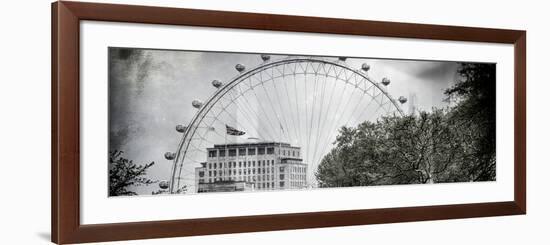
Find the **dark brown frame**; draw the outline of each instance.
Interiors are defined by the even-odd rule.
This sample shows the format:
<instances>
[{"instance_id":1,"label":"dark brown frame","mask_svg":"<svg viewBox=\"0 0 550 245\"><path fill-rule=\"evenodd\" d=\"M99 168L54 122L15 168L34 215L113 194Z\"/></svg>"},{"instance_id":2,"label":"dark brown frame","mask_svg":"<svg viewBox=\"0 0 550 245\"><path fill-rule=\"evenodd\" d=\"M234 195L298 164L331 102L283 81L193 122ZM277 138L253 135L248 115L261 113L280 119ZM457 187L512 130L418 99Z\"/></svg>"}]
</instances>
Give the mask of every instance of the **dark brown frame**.
<instances>
[{"instance_id":1,"label":"dark brown frame","mask_svg":"<svg viewBox=\"0 0 550 245\"><path fill-rule=\"evenodd\" d=\"M51 239L58 244L200 235L341 226L479 217L526 214L526 41L526 31L434 25L341 19L199 10L158 7L68 2L52 3L52 102L51 208ZM81 225L79 201L80 142L79 58L79 24L81 20L87 20L232 28L355 35L443 40L514 44L514 79L515 87L514 110L515 114L514 201L486 203L358 210L214 218L90 225Z\"/></svg>"}]
</instances>

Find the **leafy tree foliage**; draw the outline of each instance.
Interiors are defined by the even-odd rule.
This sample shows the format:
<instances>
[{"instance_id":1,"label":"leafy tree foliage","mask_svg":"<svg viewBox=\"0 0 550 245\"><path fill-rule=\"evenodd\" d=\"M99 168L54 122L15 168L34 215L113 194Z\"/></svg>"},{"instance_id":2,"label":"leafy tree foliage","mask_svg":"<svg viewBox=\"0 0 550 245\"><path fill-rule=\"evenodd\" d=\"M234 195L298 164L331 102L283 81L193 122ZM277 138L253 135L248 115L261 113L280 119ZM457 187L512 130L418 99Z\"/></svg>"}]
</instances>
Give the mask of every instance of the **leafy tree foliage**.
<instances>
[{"instance_id":1,"label":"leafy tree foliage","mask_svg":"<svg viewBox=\"0 0 550 245\"><path fill-rule=\"evenodd\" d=\"M496 149L496 65L492 64L472 63L464 63L458 71L459 79L456 85L446 90L445 94L457 101L457 105L453 107L449 116L457 126L457 130L467 130L470 134L466 136L468 140L472 141L473 147L469 152L474 156L471 162L470 170L469 174L474 181L481 181L494 180L496 176L496 161L495 157Z\"/></svg>"},{"instance_id":2,"label":"leafy tree foliage","mask_svg":"<svg viewBox=\"0 0 550 245\"><path fill-rule=\"evenodd\" d=\"M157 182L146 177L146 172L150 167L154 165L154 162L144 165L137 165L132 162L134 161L122 157L123 152L116 150L110 153L109 162L109 196L137 195L137 193L129 189L132 186L136 186L149 185Z\"/></svg>"},{"instance_id":3,"label":"leafy tree foliage","mask_svg":"<svg viewBox=\"0 0 550 245\"><path fill-rule=\"evenodd\" d=\"M486 64L463 64L458 71L459 79L455 85L444 92L457 104L447 109L434 109L430 112L420 112L415 115L385 117L375 122L364 122L354 128L343 127L335 142L335 146L322 160L315 174L320 187L334 187L423 183L459 182L470 181L486 181L495 179L495 94L494 65Z\"/></svg>"}]
</instances>

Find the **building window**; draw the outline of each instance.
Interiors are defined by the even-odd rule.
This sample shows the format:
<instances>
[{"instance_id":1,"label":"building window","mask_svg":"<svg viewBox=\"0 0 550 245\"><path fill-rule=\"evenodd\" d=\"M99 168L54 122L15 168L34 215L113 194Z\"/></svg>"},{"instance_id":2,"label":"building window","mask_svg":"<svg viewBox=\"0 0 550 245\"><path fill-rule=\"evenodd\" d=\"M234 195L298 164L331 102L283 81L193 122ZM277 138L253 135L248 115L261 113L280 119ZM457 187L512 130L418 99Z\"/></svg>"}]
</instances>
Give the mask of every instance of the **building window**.
<instances>
[{"instance_id":1,"label":"building window","mask_svg":"<svg viewBox=\"0 0 550 245\"><path fill-rule=\"evenodd\" d=\"M199 172L199 177L202 177L200 178L204 177L204 172L202 171Z\"/></svg>"},{"instance_id":2,"label":"building window","mask_svg":"<svg viewBox=\"0 0 550 245\"><path fill-rule=\"evenodd\" d=\"M265 148L258 148L258 155L265 155Z\"/></svg>"},{"instance_id":3,"label":"building window","mask_svg":"<svg viewBox=\"0 0 550 245\"><path fill-rule=\"evenodd\" d=\"M239 167L242 167L242 163L243 162L239 161Z\"/></svg>"},{"instance_id":4,"label":"building window","mask_svg":"<svg viewBox=\"0 0 550 245\"><path fill-rule=\"evenodd\" d=\"M280 174L280 180L284 180L284 174Z\"/></svg>"},{"instance_id":5,"label":"building window","mask_svg":"<svg viewBox=\"0 0 550 245\"><path fill-rule=\"evenodd\" d=\"M254 148L248 148L248 155L255 155L256 153L256 149Z\"/></svg>"},{"instance_id":6,"label":"building window","mask_svg":"<svg viewBox=\"0 0 550 245\"><path fill-rule=\"evenodd\" d=\"M244 148L240 148L239 151L239 156L242 156L246 155L246 149Z\"/></svg>"},{"instance_id":7,"label":"building window","mask_svg":"<svg viewBox=\"0 0 550 245\"><path fill-rule=\"evenodd\" d=\"M232 157L230 156L236 156L236 149L230 149L228 152L228 156Z\"/></svg>"},{"instance_id":8,"label":"building window","mask_svg":"<svg viewBox=\"0 0 550 245\"><path fill-rule=\"evenodd\" d=\"M280 182L280 187L284 187L284 182Z\"/></svg>"},{"instance_id":9,"label":"building window","mask_svg":"<svg viewBox=\"0 0 550 245\"><path fill-rule=\"evenodd\" d=\"M294 158L295 154L295 151L292 151L292 155Z\"/></svg>"},{"instance_id":10,"label":"building window","mask_svg":"<svg viewBox=\"0 0 550 245\"><path fill-rule=\"evenodd\" d=\"M209 177L212 176L212 171L207 172L210 173L208 175Z\"/></svg>"},{"instance_id":11,"label":"building window","mask_svg":"<svg viewBox=\"0 0 550 245\"><path fill-rule=\"evenodd\" d=\"M226 153L225 149L221 150L219 150L219 157L225 157L225 153Z\"/></svg>"},{"instance_id":12,"label":"building window","mask_svg":"<svg viewBox=\"0 0 550 245\"><path fill-rule=\"evenodd\" d=\"M274 148L272 147L268 147L267 150L267 154L274 154Z\"/></svg>"},{"instance_id":13,"label":"building window","mask_svg":"<svg viewBox=\"0 0 550 245\"><path fill-rule=\"evenodd\" d=\"M217 151L215 150L210 150L208 153L209 157L216 157L217 155Z\"/></svg>"},{"instance_id":14,"label":"building window","mask_svg":"<svg viewBox=\"0 0 550 245\"><path fill-rule=\"evenodd\" d=\"M271 160L271 164L274 165L274 160Z\"/></svg>"},{"instance_id":15,"label":"building window","mask_svg":"<svg viewBox=\"0 0 550 245\"><path fill-rule=\"evenodd\" d=\"M252 162L252 167L255 167L255 161Z\"/></svg>"},{"instance_id":16,"label":"building window","mask_svg":"<svg viewBox=\"0 0 550 245\"><path fill-rule=\"evenodd\" d=\"M280 172L284 172L284 167L280 167L280 171L279 169Z\"/></svg>"}]
</instances>

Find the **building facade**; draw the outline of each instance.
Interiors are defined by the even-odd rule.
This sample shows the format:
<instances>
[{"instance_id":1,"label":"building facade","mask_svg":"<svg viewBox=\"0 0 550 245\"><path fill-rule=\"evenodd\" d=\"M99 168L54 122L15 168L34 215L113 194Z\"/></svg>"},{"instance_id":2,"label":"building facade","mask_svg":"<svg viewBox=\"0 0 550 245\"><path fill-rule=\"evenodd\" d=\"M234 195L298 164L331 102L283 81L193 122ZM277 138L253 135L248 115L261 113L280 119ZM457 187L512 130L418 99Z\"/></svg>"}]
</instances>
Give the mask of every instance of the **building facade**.
<instances>
[{"instance_id":1,"label":"building facade","mask_svg":"<svg viewBox=\"0 0 550 245\"><path fill-rule=\"evenodd\" d=\"M233 144L225 144L215 145L211 148L207 148L207 161L202 163L202 166L195 169L196 192L208 192L244 191L251 190L273 190L307 188L307 164L302 161L300 147L292 146L288 143L272 142L261 142L259 143Z\"/></svg>"}]
</instances>

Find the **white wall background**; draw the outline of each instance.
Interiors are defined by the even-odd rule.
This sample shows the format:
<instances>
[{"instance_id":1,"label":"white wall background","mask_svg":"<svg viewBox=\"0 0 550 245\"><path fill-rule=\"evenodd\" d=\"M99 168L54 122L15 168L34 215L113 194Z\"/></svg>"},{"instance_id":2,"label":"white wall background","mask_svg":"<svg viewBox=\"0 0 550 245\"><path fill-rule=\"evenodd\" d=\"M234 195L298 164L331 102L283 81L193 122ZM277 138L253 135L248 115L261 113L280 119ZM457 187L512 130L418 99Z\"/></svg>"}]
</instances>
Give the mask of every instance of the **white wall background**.
<instances>
[{"instance_id":1,"label":"white wall background","mask_svg":"<svg viewBox=\"0 0 550 245\"><path fill-rule=\"evenodd\" d=\"M528 147L528 215L522 216L454 220L285 231L120 242L112 244L334 244L405 244L548 244L550 239L547 234L550 215L550 179L547 175L550 169L545 153L549 131L546 125L548 116L547 95L550 89L550 81L547 76L546 68L548 61L550 39L548 7L544 1L524 1L518 2L465 0L459 1L408 1L404 0L364 1L340 0L336 1L276 0L255 1L251 0L183 1L159 1L145 0L119 1L109 0L113 2L224 10L289 14L424 23L519 29L527 29L528 97L527 141ZM25 1L10 1L3 4L0 19L1 34L0 41L0 116L0 178L2 198L0 205L0 244L48 244L50 225L50 11L50 0L29 0Z\"/></svg>"}]
</instances>

